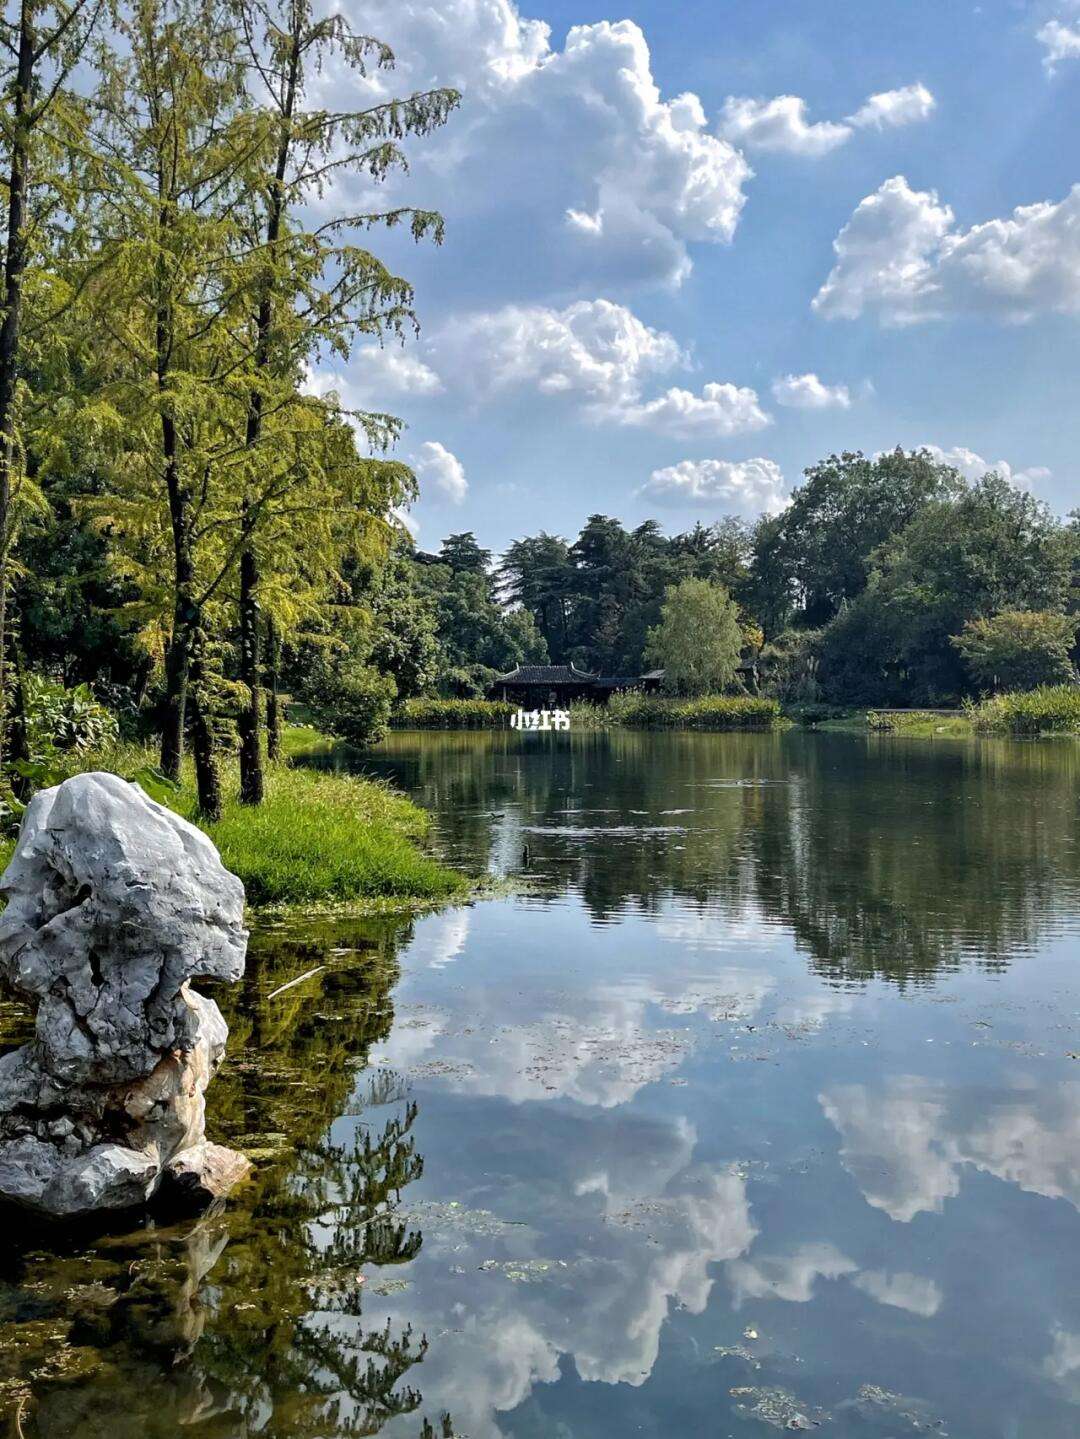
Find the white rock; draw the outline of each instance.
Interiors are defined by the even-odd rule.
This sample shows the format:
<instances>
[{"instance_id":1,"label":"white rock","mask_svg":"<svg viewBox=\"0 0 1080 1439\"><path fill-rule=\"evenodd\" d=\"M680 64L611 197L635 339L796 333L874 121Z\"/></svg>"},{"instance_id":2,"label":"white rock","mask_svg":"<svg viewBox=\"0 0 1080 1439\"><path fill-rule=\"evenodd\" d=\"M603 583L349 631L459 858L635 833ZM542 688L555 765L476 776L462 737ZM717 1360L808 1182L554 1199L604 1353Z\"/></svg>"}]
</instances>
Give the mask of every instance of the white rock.
<instances>
[{"instance_id":1,"label":"white rock","mask_svg":"<svg viewBox=\"0 0 1080 1439\"><path fill-rule=\"evenodd\" d=\"M227 1029L216 1004L191 990L188 981L201 976L236 981L243 973L247 936L243 923L243 887L202 832L115 775L90 772L38 793L27 808L15 853L0 882L8 906L0 918L0 978L37 1009L34 1042L0 1059L0 1195L54 1215L141 1203L153 1193L170 1158L203 1142L204 1092L224 1053Z\"/></svg>"}]
</instances>

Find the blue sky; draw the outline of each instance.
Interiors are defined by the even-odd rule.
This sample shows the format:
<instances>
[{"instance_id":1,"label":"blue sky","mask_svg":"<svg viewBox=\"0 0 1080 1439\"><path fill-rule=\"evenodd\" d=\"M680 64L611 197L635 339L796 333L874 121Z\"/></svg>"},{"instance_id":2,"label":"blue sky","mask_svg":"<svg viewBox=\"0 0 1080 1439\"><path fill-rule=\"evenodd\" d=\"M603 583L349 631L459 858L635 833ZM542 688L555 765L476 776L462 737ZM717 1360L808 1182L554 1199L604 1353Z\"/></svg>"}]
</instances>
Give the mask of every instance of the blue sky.
<instances>
[{"instance_id":1,"label":"blue sky","mask_svg":"<svg viewBox=\"0 0 1080 1439\"><path fill-rule=\"evenodd\" d=\"M370 86L383 94L441 82L461 87L464 105L440 134L410 146L411 175L390 185L394 197L441 208L449 230L440 250L380 238L379 252L415 282L423 335L403 348L360 351L319 377L352 401L400 413L409 426L398 452L417 466L423 490L412 516L424 548L466 527L495 549L540 528L573 536L591 511L614 513L630 524L654 515L668 528L780 507L806 465L836 449L937 445L971 475L1002 467L1062 512L1080 504L1080 189L1080 3L942 0L867 5L864 0L674 0L610 5L589 0L342 0L354 23L389 40L398 54L398 75ZM323 82L340 103L347 80L332 73Z\"/></svg>"}]
</instances>

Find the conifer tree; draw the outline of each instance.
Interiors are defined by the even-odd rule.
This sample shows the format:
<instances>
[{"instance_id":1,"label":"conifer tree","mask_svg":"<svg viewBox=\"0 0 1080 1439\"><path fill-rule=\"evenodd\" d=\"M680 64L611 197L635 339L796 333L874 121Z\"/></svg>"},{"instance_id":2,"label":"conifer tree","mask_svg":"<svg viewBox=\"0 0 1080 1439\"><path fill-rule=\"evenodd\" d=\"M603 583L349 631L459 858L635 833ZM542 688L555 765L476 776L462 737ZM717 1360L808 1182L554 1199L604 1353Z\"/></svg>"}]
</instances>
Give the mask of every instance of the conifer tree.
<instances>
[{"instance_id":1,"label":"conifer tree","mask_svg":"<svg viewBox=\"0 0 1080 1439\"><path fill-rule=\"evenodd\" d=\"M360 334L381 339L414 323L411 286L388 270L356 237L367 229L407 222L415 238L442 238L442 217L416 208L394 208L381 213L342 213L317 224L308 207L344 177L361 176L376 182L406 165L401 143L407 136L423 136L444 122L459 98L451 89L434 89L399 99L375 97L368 107L339 111L308 107L311 82L328 60L337 61L356 82L393 67L393 55L382 42L352 29L340 12L316 16L309 0L240 0L238 12L253 75L258 78L274 141L262 152L249 238L253 277L250 378L245 435L251 472L241 505L239 587L240 677L246 689L240 720L241 799L256 804L262 797L259 598L263 530L274 523L270 505L256 500L257 478L267 468L267 413L276 412L279 430L306 403L300 392L305 367L331 352L343 357ZM375 461L352 470L384 491L382 513L406 497L411 479L400 465L379 473ZM391 415L353 412L348 418L369 446L383 450L400 429ZM288 487L280 499L288 509Z\"/></svg>"}]
</instances>

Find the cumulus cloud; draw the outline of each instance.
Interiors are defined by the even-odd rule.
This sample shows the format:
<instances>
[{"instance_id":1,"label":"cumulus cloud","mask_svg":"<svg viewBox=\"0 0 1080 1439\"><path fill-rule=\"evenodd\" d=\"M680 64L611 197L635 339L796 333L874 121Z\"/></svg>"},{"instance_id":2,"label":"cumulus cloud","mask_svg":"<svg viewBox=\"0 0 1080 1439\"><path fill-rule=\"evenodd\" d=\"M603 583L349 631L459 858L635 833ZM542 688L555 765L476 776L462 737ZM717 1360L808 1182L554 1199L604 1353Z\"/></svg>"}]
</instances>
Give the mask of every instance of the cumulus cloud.
<instances>
[{"instance_id":1,"label":"cumulus cloud","mask_svg":"<svg viewBox=\"0 0 1080 1439\"><path fill-rule=\"evenodd\" d=\"M848 141L857 128L893 128L927 119L937 104L932 94L921 82L904 87L871 95L861 107L842 121L809 121L807 102L801 96L783 95L769 99L730 96L725 100L718 125L721 134L730 141L746 148L813 158L826 154Z\"/></svg>"},{"instance_id":2,"label":"cumulus cloud","mask_svg":"<svg viewBox=\"0 0 1080 1439\"><path fill-rule=\"evenodd\" d=\"M786 488L781 470L774 461L761 457L738 462L714 459L684 460L674 465L655 470L638 492L661 504L680 506L707 505L740 510L749 514L760 512L777 513L786 505Z\"/></svg>"},{"instance_id":3,"label":"cumulus cloud","mask_svg":"<svg viewBox=\"0 0 1080 1439\"><path fill-rule=\"evenodd\" d=\"M1048 468L1037 466L1017 468L1004 459L989 461L970 449L960 446L955 446L948 449L932 444L926 444L919 447L929 452L937 462L953 466L970 482L977 481L990 471L994 471L1013 484L1027 489L1050 478L1052 473Z\"/></svg>"},{"instance_id":4,"label":"cumulus cloud","mask_svg":"<svg viewBox=\"0 0 1080 1439\"><path fill-rule=\"evenodd\" d=\"M879 129L898 127L927 119L936 107L936 101L931 92L921 83L873 94L858 110L848 117L848 123L854 127Z\"/></svg>"},{"instance_id":5,"label":"cumulus cloud","mask_svg":"<svg viewBox=\"0 0 1080 1439\"><path fill-rule=\"evenodd\" d=\"M425 397L441 393L444 387L440 376L416 355L395 344L385 346L371 345L355 350L350 358L348 381L351 393L363 407L379 410L387 409L389 402L408 397Z\"/></svg>"},{"instance_id":6,"label":"cumulus cloud","mask_svg":"<svg viewBox=\"0 0 1080 1439\"><path fill-rule=\"evenodd\" d=\"M849 125L826 121L808 122L806 101L802 97L783 95L768 100L730 96L725 101L719 123L720 132L730 140L747 148L811 157L822 156L847 141L853 133Z\"/></svg>"},{"instance_id":7,"label":"cumulus cloud","mask_svg":"<svg viewBox=\"0 0 1080 1439\"><path fill-rule=\"evenodd\" d=\"M1080 184L1058 203L1044 202L1016 208L1009 218L991 220L964 231L955 225L953 211L932 191L914 191L903 176L895 176L862 200L834 242L837 262L812 303L815 310L827 318L856 318L865 313L877 315L884 325L901 325L950 316L977 314L1021 323L1043 313L1080 314Z\"/></svg>"},{"instance_id":8,"label":"cumulus cloud","mask_svg":"<svg viewBox=\"0 0 1080 1439\"><path fill-rule=\"evenodd\" d=\"M1044 48L1043 66L1052 73L1060 62L1080 58L1080 28L1074 27L1055 19L1043 25L1036 33L1036 39Z\"/></svg>"},{"instance_id":9,"label":"cumulus cloud","mask_svg":"<svg viewBox=\"0 0 1080 1439\"><path fill-rule=\"evenodd\" d=\"M772 384L772 393L776 402L783 406L802 409L850 408L851 398L848 388L841 384L831 386L820 380L813 372L800 375L790 374L778 377Z\"/></svg>"},{"instance_id":10,"label":"cumulus cloud","mask_svg":"<svg viewBox=\"0 0 1080 1439\"><path fill-rule=\"evenodd\" d=\"M780 1299L790 1302L805 1303L813 1298L815 1285L818 1279L834 1280L857 1272L859 1266L830 1243L807 1243L787 1255L764 1256L754 1259L736 1259L727 1265L727 1274L732 1287L736 1308L747 1299Z\"/></svg>"},{"instance_id":11,"label":"cumulus cloud","mask_svg":"<svg viewBox=\"0 0 1080 1439\"><path fill-rule=\"evenodd\" d=\"M909 1076L890 1081L882 1090L862 1085L839 1086L818 1096L824 1112L841 1135L841 1161L859 1185L867 1202L899 1222L910 1222L919 1212L940 1212L946 1200L959 1194L962 1170L969 1166L1032 1193L1065 1200L1080 1210L1080 1083L1071 1081L1037 1091L1020 1090L1002 1099L988 1112L965 1107L964 1097Z\"/></svg>"},{"instance_id":12,"label":"cumulus cloud","mask_svg":"<svg viewBox=\"0 0 1080 1439\"><path fill-rule=\"evenodd\" d=\"M683 388L671 388L656 398L638 403L627 403L601 410L601 415L625 426L643 427L674 438L719 438L758 430L770 424L770 417L761 409L757 394L753 389L726 383L711 382L704 385L699 395Z\"/></svg>"},{"instance_id":13,"label":"cumulus cloud","mask_svg":"<svg viewBox=\"0 0 1080 1439\"><path fill-rule=\"evenodd\" d=\"M468 485L463 465L456 456L437 441L427 441L421 445L413 461L413 467L422 485L430 483L454 504L460 504L466 496Z\"/></svg>"},{"instance_id":14,"label":"cumulus cloud","mask_svg":"<svg viewBox=\"0 0 1080 1439\"><path fill-rule=\"evenodd\" d=\"M630 20L572 26L561 50L552 48L548 25L522 17L512 0L374 0L365 7L365 27L389 41L400 60L394 75L370 83L390 94L442 83L462 90L463 108L446 129L417 147L413 172L424 171L425 202L444 208L456 225L469 214L483 221L496 194L503 218L525 217L539 257L579 274L678 284L689 271L688 242L728 242L736 229L751 171L743 156L724 139L710 133L700 101L692 93L663 98L652 72L649 48L643 31ZM567 230L581 241L580 249L567 243ZM333 75L326 84L333 99Z\"/></svg>"},{"instance_id":15,"label":"cumulus cloud","mask_svg":"<svg viewBox=\"0 0 1080 1439\"><path fill-rule=\"evenodd\" d=\"M560 310L542 306L507 306L499 310L458 318L434 339L434 349L442 372L457 375L482 398L523 386L546 395L573 396L589 420L645 429L678 438L722 437L758 429L770 423L754 390L727 383L706 382L699 393L673 386L654 398L645 397L646 383L656 375L689 365L689 358L670 334L647 326L626 307L607 300L581 300Z\"/></svg>"},{"instance_id":16,"label":"cumulus cloud","mask_svg":"<svg viewBox=\"0 0 1080 1439\"><path fill-rule=\"evenodd\" d=\"M542 306L507 306L497 311L478 313L455 320L433 341L440 365L484 395L525 385L548 395L571 392L585 399L612 404L636 399L646 378L688 363L685 354L671 335L647 326L625 307L606 300L581 300L560 310Z\"/></svg>"}]
</instances>

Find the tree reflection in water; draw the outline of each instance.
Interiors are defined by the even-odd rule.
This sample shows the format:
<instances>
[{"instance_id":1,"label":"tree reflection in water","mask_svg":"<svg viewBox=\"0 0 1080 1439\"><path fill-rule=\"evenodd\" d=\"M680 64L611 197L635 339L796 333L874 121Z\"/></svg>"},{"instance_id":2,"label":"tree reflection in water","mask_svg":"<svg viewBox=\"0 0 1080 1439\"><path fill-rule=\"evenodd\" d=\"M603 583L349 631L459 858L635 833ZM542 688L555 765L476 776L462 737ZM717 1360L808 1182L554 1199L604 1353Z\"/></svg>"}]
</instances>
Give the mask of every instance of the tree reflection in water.
<instances>
[{"instance_id":1,"label":"tree reflection in water","mask_svg":"<svg viewBox=\"0 0 1080 1439\"><path fill-rule=\"evenodd\" d=\"M231 1025L230 1057L210 1093L210 1131L245 1146L257 1161L256 1179L225 1210L180 1225L87 1236L6 1232L0 1288L0 1393L13 1434L50 1439L172 1435L190 1425L209 1438L346 1439L377 1434L394 1416L416 1414L417 1433L432 1438L454 1434L450 1416L423 1416L415 1375L429 1344L410 1327L364 1326L364 1284L383 1269L407 1265L421 1250L422 1234L394 1218L403 1190L423 1173L413 1134L418 1109L399 1080L383 1071L363 1075L370 1046L384 1039L392 1026L397 945L410 933L407 921L307 923L300 932L285 925L254 936L243 993L217 995ZM306 967L315 955L328 968L315 979L274 1001L265 996ZM330 1126L342 1115L356 1129L343 1141L333 1138Z\"/></svg>"}]
</instances>

